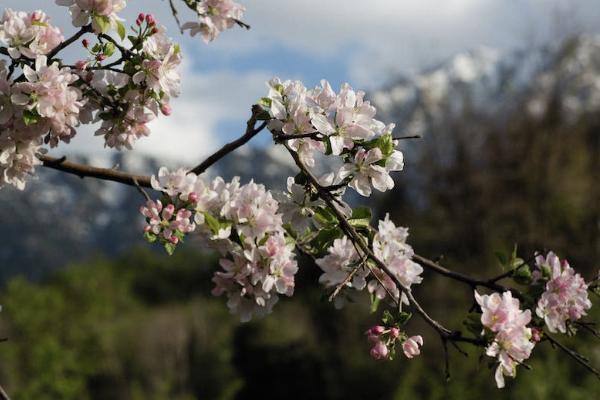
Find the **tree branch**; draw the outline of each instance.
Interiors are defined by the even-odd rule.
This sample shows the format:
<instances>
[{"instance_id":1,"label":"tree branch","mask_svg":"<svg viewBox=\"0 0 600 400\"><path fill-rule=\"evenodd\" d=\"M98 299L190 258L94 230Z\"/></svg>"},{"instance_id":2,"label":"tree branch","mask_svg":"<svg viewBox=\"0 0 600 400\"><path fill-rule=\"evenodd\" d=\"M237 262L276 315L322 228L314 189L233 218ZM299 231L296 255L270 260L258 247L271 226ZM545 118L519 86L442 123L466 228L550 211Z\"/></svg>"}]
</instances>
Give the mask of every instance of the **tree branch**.
<instances>
[{"instance_id":1,"label":"tree branch","mask_svg":"<svg viewBox=\"0 0 600 400\"><path fill-rule=\"evenodd\" d=\"M247 122L247 127L245 133L239 138L225 145L220 149L205 160L202 163L190 170L190 172L199 175L206 171L210 167L222 158L245 144L260 132L266 127L266 122L264 122L256 128L255 127L260 111L261 111L259 106L256 105L252 107L252 114L250 118Z\"/></svg>"},{"instance_id":2,"label":"tree branch","mask_svg":"<svg viewBox=\"0 0 600 400\"><path fill-rule=\"evenodd\" d=\"M1 385L0 388L0 400L10 400L10 398Z\"/></svg>"},{"instance_id":3,"label":"tree branch","mask_svg":"<svg viewBox=\"0 0 600 400\"><path fill-rule=\"evenodd\" d=\"M288 143L283 143L299 169L302 171L318 194L336 216L342 230L361 251L365 255L370 259L384 272L392 279L399 290L403 290L403 285L388 267L373 252L363 238L357 232L335 205L335 200L333 195L322 187L315 176L312 173L304 164L297 153L289 147ZM482 340L463 337L461 331L452 331L444 327L438 322L431 318L420 305L409 290L404 290L410 302L422 319L436 330L441 337L451 341L460 341L480 345L482 344ZM400 300L394 299L399 306Z\"/></svg>"},{"instance_id":4,"label":"tree branch","mask_svg":"<svg viewBox=\"0 0 600 400\"><path fill-rule=\"evenodd\" d=\"M47 59L50 60L54 57L61 51L76 41L82 36L87 33L92 33L92 26L93 25L89 24L81 27L81 29L68 39L64 41L50 52L47 56Z\"/></svg>"},{"instance_id":5,"label":"tree branch","mask_svg":"<svg viewBox=\"0 0 600 400\"><path fill-rule=\"evenodd\" d=\"M117 182L131 186L136 186L136 182L141 187L151 188L150 177L141 175L136 175L114 169L96 167L69 161L64 157L56 158L45 155L37 155L45 167L72 174L83 178L88 177Z\"/></svg>"},{"instance_id":6,"label":"tree branch","mask_svg":"<svg viewBox=\"0 0 600 400\"><path fill-rule=\"evenodd\" d=\"M559 342L551 336L546 333L544 333L545 338L553 345L557 347L568 355L574 360L596 376L600 381L600 372L593 367L585 358L575 351L571 349Z\"/></svg>"}]
</instances>

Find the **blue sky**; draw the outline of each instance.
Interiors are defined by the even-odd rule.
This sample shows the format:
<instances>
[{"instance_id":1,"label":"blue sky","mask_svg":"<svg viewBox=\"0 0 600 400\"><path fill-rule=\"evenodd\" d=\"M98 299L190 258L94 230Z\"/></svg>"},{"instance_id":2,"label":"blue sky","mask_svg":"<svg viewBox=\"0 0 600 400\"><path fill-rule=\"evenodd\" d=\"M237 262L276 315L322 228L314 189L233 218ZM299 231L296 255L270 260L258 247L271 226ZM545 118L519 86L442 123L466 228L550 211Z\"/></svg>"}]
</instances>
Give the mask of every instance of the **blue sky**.
<instances>
[{"instance_id":1,"label":"blue sky","mask_svg":"<svg viewBox=\"0 0 600 400\"><path fill-rule=\"evenodd\" d=\"M274 76L289 79L301 79L309 86L316 85L320 79L326 78L336 87L347 81L357 88L368 89L376 88L402 74L410 74L459 52L483 46L507 50L540 45L574 33L600 31L600 0L293 0L236 0L248 8L244 20L253 26L249 32L236 27L225 33L214 42L206 46L200 39L180 35L165 0L130 0L122 16L132 22L139 11L153 12L161 24L165 25L173 38L182 44L184 55L182 96L173 103L174 115L152 122L152 136L138 141L135 151L174 159L183 164L193 164L225 142L242 133L251 105L265 93L264 81ZM48 12L57 26L64 26L65 37L74 31L66 8L55 6L51 0L2 0L2 6L29 11L40 8ZM60 155L78 152L106 154L100 138L93 137L93 128L84 127L71 145L60 147L52 152ZM182 20L190 20L194 17L180 6ZM267 145L267 135L253 142L257 145ZM70 51L66 57L76 57L77 51Z\"/></svg>"}]
</instances>

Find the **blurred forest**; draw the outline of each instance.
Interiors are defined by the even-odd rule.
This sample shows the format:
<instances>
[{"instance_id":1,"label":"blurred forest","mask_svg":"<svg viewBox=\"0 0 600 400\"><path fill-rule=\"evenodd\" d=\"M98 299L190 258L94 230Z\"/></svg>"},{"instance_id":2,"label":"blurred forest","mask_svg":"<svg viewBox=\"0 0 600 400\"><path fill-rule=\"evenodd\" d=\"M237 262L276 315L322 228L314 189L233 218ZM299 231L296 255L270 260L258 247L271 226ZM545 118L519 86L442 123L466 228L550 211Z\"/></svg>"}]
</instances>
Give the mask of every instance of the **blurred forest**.
<instances>
[{"instance_id":1,"label":"blurred forest","mask_svg":"<svg viewBox=\"0 0 600 400\"><path fill-rule=\"evenodd\" d=\"M16 400L73 399L321 399L524 399L589 400L600 394L600 381L545 342L536 349L530 363L532 370L520 369L518 377L503 390L496 390L488 357L481 357L481 350L467 347L468 359L451 349L451 381L445 382L442 349L435 332L414 317L407 330L412 334L423 333L425 340L422 357L380 363L370 359L364 332L379 316L370 313L367 301L349 305L340 313L324 300L316 283L320 270L307 260L302 260L295 297L281 300L269 317L243 325L228 313L224 299L210 297L210 278L217 259L197 251L192 241L170 258L146 249L132 249L116 259L97 258L83 264L70 266L36 283L13 277L0 291L0 336L9 340L0 344L0 381ZM440 259L447 267L483 278L501 272L495 252L510 252L516 242L521 256L527 258L536 250L552 249L566 258L589 281L600 265L600 115L584 114L574 122L565 123L551 106L543 119L517 115L498 126L470 114L446 124L452 140L441 140L433 135L407 145L407 151L421 146L420 157L409 161L405 173L397 174L396 190L375 199L380 217L388 210L396 223L410 227L410 242L421 255ZM470 306L470 288L425 272L425 282L414 292L433 316L454 328L460 328ZM600 340L583 331L574 339L562 338L600 367ZM589 320L600 321L600 303L596 297Z\"/></svg>"}]
</instances>

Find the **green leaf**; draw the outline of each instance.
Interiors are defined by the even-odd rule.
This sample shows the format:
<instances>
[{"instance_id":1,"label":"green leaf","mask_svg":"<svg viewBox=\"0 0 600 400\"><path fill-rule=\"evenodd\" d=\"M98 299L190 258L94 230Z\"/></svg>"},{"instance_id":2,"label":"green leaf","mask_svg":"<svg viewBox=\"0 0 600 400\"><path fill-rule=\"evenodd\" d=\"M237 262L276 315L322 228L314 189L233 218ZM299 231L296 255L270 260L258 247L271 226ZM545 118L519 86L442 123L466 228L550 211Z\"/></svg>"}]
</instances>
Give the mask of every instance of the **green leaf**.
<instances>
[{"instance_id":1,"label":"green leaf","mask_svg":"<svg viewBox=\"0 0 600 400\"><path fill-rule=\"evenodd\" d=\"M531 283L532 279L532 273L530 269L529 265L523 265L523 266L517 269L513 274L513 278L517 283L521 284L528 285Z\"/></svg>"},{"instance_id":2,"label":"green leaf","mask_svg":"<svg viewBox=\"0 0 600 400\"><path fill-rule=\"evenodd\" d=\"M380 303L380 299L373 293L372 295L371 293L371 302L370 311L371 313L375 313L377 310Z\"/></svg>"},{"instance_id":3,"label":"green leaf","mask_svg":"<svg viewBox=\"0 0 600 400\"><path fill-rule=\"evenodd\" d=\"M389 310L385 310L383 313L382 318L382 323L386 326L391 326L395 324L395 319L393 315L391 314Z\"/></svg>"},{"instance_id":4,"label":"green leaf","mask_svg":"<svg viewBox=\"0 0 600 400\"><path fill-rule=\"evenodd\" d=\"M353 210L352 215L348 220L351 225L355 227L362 228L368 228L370 224L372 216L372 212L370 208L366 207L359 207Z\"/></svg>"},{"instance_id":5,"label":"green leaf","mask_svg":"<svg viewBox=\"0 0 600 400\"><path fill-rule=\"evenodd\" d=\"M398 317L398 323L402 325L409 321L412 316L412 314L407 312L400 312L399 316Z\"/></svg>"},{"instance_id":6,"label":"green leaf","mask_svg":"<svg viewBox=\"0 0 600 400\"><path fill-rule=\"evenodd\" d=\"M267 97L264 97L260 99L259 104L260 105L264 107L270 108L272 104L272 99L271 99Z\"/></svg>"},{"instance_id":7,"label":"green leaf","mask_svg":"<svg viewBox=\"0 0 600 400\"><path fill-rule=\"evenodd\" d=\"M115 49L115 45L111 42L108 42L104 44L103 48L103 52L107 57L111 57L114 53L116 48Z\"/></svg>"},{"instance_id":8,"label":"green leaf","mask_svg":"<svg viewBox=\"0 0 600 400\"><path fill-rule=\"evenodd\" d=\"M35 124L39 121L39 116L36 111L26 110L23 113L23 120L26 126L29 126Z\"/></svg>"},{"instance_id":9,"label":"green leaf","mask_svg":"<svg viewBox=\"0 0 600 400\"><path fill-rule=\"evenodd\" d=\"M311 242L311 246L315 249L317 253L324 253L331 245L334 240L342 236L343 232L339 229L340 228L336 226L331 228L325 229L321 229L315 238Z\"/></svg>"},{"instance_id":10,"label":"green leaf","mask_svg":"<svg viewBox=\"0 0 600 400\"><path fill-rule=\"evenodd\" d=\"M332 153L332 146L331 141L329 136L326 135L324 136L325 140L325 144L326 148L325 155L331 155Z\"/></svg>"},{"instance_id":11,"label":"green leaf","mask_svg":"<svg viewBox=\"0 0 600 400\"><path fill-rule=\"evenodd\" d=\"M211 229L212 233L216 235L219 231L221 227L221 225L217 219L212 215L209 213L205 211L203 214L205 218L205 222L209 227Z\"/></svg>"},{"instance_id":12,"label":"green leaf","mask_svg":"<svg viewBox=\"0 0 600 400\"><path fill-rule=\"evenodd\" d=\"M315 213L313 217L318 224L322 226L327 227L333 225L337 225L338 221L335 215L330 211L326 208L322 207L318 207L314 209Z\"/></svg>"},{"instance_id":13,"label":"green leaf","mask_svg":"<svg viewBox=\"0 0 600 400\"><path fill-rule=\"evenodd\" d=\"M157 236L154 234L150 232L145 232L144 235L144 239L150 243L154 243L157 239Z\"/></svg>"},{"instance_id":14,"label":"green leaf","mask_svg":"<svg viewBox=\"0 0 600 400\"><path fill-rule=\"evenodd\" d=\"M118 21L117 22L117 30L118 34L122 41L123 40L124 40L126 36L126 28L124 24L122 22Z\"/></svg>"},{"instance_id":15,"label":"green leaf","mask_svg":"<svg viewBox=\"0 0 600 400\"><path fill-rule=\"evenodd\" d=\"M106 33L110 30L111 26L111 22L109 16L96 15L95 14L94 19L95 24L99 27L102 33Z\"/></svg>"},{"instance_id":16,"label":"green leaf","mask_svg":"<svg viewBox=\"0 0 600 400\"><path fill-rule=\"evenodd\" d=\"M166 251L170 256L174 253L176 246L177 245L169 242L164 244L164 247Z\"/></svg>"}]
</instances>

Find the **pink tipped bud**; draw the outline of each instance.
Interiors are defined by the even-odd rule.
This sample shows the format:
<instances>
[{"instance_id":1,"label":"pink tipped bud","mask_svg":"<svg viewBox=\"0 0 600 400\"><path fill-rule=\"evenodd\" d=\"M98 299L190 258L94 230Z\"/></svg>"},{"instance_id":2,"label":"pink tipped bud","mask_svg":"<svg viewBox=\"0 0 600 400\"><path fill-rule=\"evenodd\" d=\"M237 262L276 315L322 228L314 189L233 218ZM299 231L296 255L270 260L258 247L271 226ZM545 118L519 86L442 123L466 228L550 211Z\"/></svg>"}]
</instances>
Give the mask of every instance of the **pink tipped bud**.
<instances>
[{"instance_id":1,"label":"pink tipped bud","mask_svg":"<svg viewBox=\"0 0 600 400\"><path fill-rule=\"evenodd\" d=\"M83 39L82 41L82 45L86 48L88 48L90 43L88 39Z\"/></svg>"},{"instance_id":2,"label":"pink tipped bud","mask_svg":"<svg viewBox=\"0 0 600 400\"><path fill-rule=\"evenodd\" d=\"M157 27L153 27L152 32L151 30L151 34L155 34L159 33L159 29Z\"/></svg>"},{"instance_id":3,"label":"pink tipped bud","mask_svg":"<svg viewBox=\"0 0 600 400\"><path fill-rule=\"evenodd\" d=\"M193 192L189 194L188 197L189 202L193 203L197 203L198 201L198 195L194 192Z\"/></svg>"},{"instance_id":4,"label":"pink tipped bud","mask_svg":"<svg viewBox=\"0 0 600 400\"><path fill-rule=\"evenodd\" d=\"M31 20L35 22L36 21L40 21L41 19L41 13L38 11L33 11L31 15Z\"/></svg>"},{"instance_id":5,"label":"pink tipped bud","mask_svg":"<svg viewBox=\"0 0 600 400\"><path fill-rule=\"evenodd\" d=\"M79 70L85 70L87 67L87 62L82 60L80 60L75 63L75 67Z\"/></svg>"},{"instance_id":6,"label":"pink tipped bud","mask_svg":"<svg viewBox=\"0 0 600 400\"><path fill-rule=\"evenodd\" d=\"M143 230L145 231L143 232L150 232L151 228L151 226L147 225L146 225Z\"/></svg>"},{"instance_id":7,"label":"pink tipped bud","mask_svg":"<svg viewBox=\"0 0 600 400\"><path fill-rule=\"evenodd\" d=\"M139 20L143 21L146 17L147 16L143 13L139 13L139 14L137 18Z\"/></svg>"},{"instance_id":8,"label":"pink tipped bud","mask_svg":"<svg viewBox=\"0 0 600 400\"><path fill-rule=\"evenodd\" d=\"M177 244L179 241L179 239L175 236L174 235L170 237L169 241L174 244Z\"/></svg>"},{"instance_id":9,"label":"pink tipped bud","mask_svg":"<svg viewBox=\"0 0 600 400\"><path fill-rule=\"evenodd\" d=\"M389 334L391 338L395 338L394 339L398 337L400 333L400 330L396 327L392 327L390 330Z\"/></svg>"},{"instance_id":10,"label":"pink tipped bud","mask_svg":"<svg viewBox=\"0 0 600 400\"><path fill-rule=\"evenodd\" d=\"M163 115L167 116L171 115L172 111L172 107L167 103L162 103L164 104L161 104L160 108Z\"/></svg>"},{"instance_id":11,"label":"pink tipped bud","mask_svg":"<svg viewBox=\"0 0 600 400\"><path fill-rule=\"evenodd\" d=\"M371 348L370 353L371 357L377 360L387 359L389 354L389 350L387 347L383 342L379 341Z\"/></svg>"},{"instance_id":12,"label":"pink tipped bud","mask_svg":"<svg viewBox=\"0 0 600 400\"><path fill-rule=\"evenodd\" d=\"M532 327L532 340L537 343L541 341L542 331L539 329L534 327L533 329Z\"/></svg>"},{"instance_id":13,"label":"pink tipped bud","mask_svg":"<svg viewBox=\"0 0 600 400\"><path fill-rule=\"evenodd\" d=\"M148 14L145 19L146 19L147 24L150 26L154 26L156 23L156 21L153 15L152 14Z\"/></svg>"},{"instance_id":14,"label":"pink tipped bud","mask_svg":"<svg viewBox=\"0 0 600 400\"><path fill-rule=\"evenodd\" d=\"M374 326L370 329L370 333L374 335L381 335L385 330L385 328L383 326L377 325L375 326Z\"/></svg>"},{"instance_id":15,"label":"pink tipped bud","mask_svg":"<svg viewBox=\"0 0 600 400\"><path fill-rule=\"evenodd\" d=\"M96 60L99 61L104 61L106 59L106 55L102 54L97 54L96 56Z\"/></svg>"}]
</instances>

